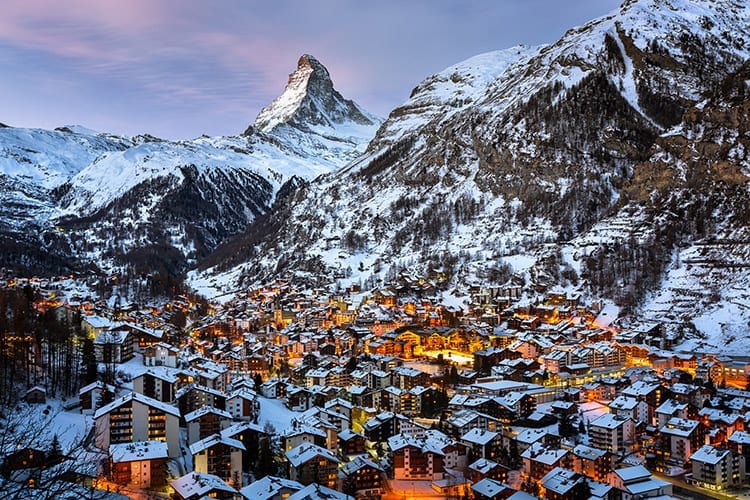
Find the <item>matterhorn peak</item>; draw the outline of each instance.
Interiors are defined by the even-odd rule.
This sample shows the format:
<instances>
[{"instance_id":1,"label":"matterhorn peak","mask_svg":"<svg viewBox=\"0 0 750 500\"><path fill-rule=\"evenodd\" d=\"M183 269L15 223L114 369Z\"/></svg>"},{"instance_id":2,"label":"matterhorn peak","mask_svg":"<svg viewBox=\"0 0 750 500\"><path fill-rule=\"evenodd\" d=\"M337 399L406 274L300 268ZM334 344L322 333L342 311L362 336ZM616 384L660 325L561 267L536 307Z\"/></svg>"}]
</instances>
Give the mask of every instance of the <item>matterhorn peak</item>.
<instances>
[{"instance_id":1,"label":"matterhorn peak","mask_svg":"<svg viewBox=\"0 0 750 500\"><path fill-rule=\"evenodd\" d=\"M270 132L280 126L286 125L305 131L318 131L322 127L326 129L334 129L345 123L367 126L378 125L381 120L365 111L352 101L344 98L335 88L327 68L311 55L305 54L299 58L296 70L290 74L284 92L270 104L261 110L255 121L254 127L264 132Z\"/></svg>"}]
</instances>

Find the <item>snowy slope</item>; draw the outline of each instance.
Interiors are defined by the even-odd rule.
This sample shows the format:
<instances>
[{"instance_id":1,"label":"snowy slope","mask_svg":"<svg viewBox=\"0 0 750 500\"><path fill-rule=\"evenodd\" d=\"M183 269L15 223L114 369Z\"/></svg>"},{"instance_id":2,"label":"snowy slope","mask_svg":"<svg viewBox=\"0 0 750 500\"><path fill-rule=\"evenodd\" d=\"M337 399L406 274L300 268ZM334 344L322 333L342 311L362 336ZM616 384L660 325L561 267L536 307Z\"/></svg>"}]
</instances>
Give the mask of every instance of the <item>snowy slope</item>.
<instances>
[{"instance_id":1,"label":"snowy slope","mask_svg":"<svg viewBox=\"0 0 750 500\"><path fill-rule=\"evenodd\" d=\"M623 184L632 176L635 165L646 158L657 137L678 123L684 111L750 55L749 5L726 0L641 0L625 2L619 10L566 33L559 41L545 47L517 47L471 58L422 81L405 104L392 111L363 155L342 170L319 178L304 191L304 200L277 216L284 221L280 232L267 236L276 252L257 250L261 256L244 265L249 280L282 270L354 269L353 279L382 278L388 272L414 263L424 267L448 265L460 280L515 259L518 253L545 256L544 245L569 240L603 219L618 200ZM533 279L555 278L540 271Z\"/></svg>"},{"instance_id":2,"label":"snowy slope","mask_svg":"<svg viewBox=\"0 0 750 500\"><path fill-rule=\"evenodd\" d=\"M300 184L339 168L359 153L374 134L380 120L343 98L334 88L327 70L311 56L304 56L305 61L314 61L315 70L302 79L315 83L295 88L298 109L286 107L284 114L275 113L273 104L263 111L274 116L274 125L264 130L249 128L242 136L208 137L182 141L167 141L152 136L120 137L103 134L77 125L51 131L0 127L0 188L7 202L0 211L0 238L19 248L7 265L19 265L30 246L47 253L65 257L75 257L102 267L118 266L139 248L167 256L170 270L180 270L244 228L250 221L267 212L280 192L287 194ZM310 103L317 103L325 112L325 124L310 114ZM304 120L314 120L308 127Z\"/></svg>"}]
</instances>

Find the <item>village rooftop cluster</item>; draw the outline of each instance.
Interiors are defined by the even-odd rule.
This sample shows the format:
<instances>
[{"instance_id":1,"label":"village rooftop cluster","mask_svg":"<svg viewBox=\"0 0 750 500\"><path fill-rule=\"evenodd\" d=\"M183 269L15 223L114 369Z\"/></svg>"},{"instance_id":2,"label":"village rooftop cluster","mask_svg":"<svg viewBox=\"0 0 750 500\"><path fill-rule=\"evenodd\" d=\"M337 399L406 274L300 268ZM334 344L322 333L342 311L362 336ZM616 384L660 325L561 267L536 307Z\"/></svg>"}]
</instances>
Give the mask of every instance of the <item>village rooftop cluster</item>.
<instances>
[{"instance_id":1,"label":"village rooftop cluster","mask_svg":"<svg viewBox=\"0 0 750 500\"><path fill-rule=\"evenodd\" d=\"M617 309L602 302L584 304L579 294L531 289L516 279L500 287L467 286L465 303L442 303L432 278L403 273L392 283L365 293L356 286L341 291L311 278L289 278L247 292L222 305L209 305L181 295L160 306L142 307L82 294L72 278L53 280L5 279L1 287L33 287L40 295L36 308L79 323L83 334L92 340L100 377L61 403L41 382L22 393L25 404L40 411L58 401L60 414L76 414L89 432L85 462L58 449L53 468L46 448L1 449L0 466L5 480L32 487L68 461L71 472L62 479L102 495L160 495L178 499L217 498L277 499L414 498L437 495L481 499L601 499L670 498L674 493L732 494L746 489L750 459L750 392L746 391L750 364L740 359L672 350L682 339L666 337L659 322L626 329L616 324Z\"/></svg>"}]
</instances>

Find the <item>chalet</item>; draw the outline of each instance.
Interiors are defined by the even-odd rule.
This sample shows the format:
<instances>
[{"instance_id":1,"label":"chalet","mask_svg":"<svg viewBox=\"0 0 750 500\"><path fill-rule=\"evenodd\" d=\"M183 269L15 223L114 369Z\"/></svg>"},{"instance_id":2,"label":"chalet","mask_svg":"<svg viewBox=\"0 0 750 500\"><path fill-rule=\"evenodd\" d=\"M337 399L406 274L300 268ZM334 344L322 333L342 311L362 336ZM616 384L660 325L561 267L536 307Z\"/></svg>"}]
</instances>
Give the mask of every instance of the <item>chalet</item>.
<instances>
[{"instance_id":1,"label":"chalet","mask_svg":"<svg viewBox=\"0 0 750 500\"><path fill-rule=\"evenodd\" d=\"M471 429L476 428L494 432L502 429L502 424L499 419L471 410L454 411L445 421L445 425L451 435L457 437L471 431Z\"/></svg>"},{"instance_id":2,"label":"chalet","mask_svg":"<svg viewBox=\"0 0 750 500\"><path fill-rule=\"evenodd\" d=\"M573 448L572 452L573 460L573 470L586 476L598 481L606 482L609 475L612 470L612 454L608 451L580 444Z\"/></svg>"},{"instance_id":3,"label":"chalet","mask_svg":"<svg viewBox=\"0 0 750 500\"><path fill-rule=\"evenodd\" d=\"M109 475L112 482L124 486L130 486L142 489L150 489L160 487L166 484L167 465L168 455L167 443L160 441L138 441L127 443L113 444L109 445Z\"/></svg>"},{"instance_id":4,"label":"chalet","mask_svg":"<svg viewBox=\"0 0 750 500\"><path fill-rule=\"evenodd\" d=\"M736 453L744 458L745 466L745 473L746 477L750 476L750 433L743 431L736 431L729 437L727 446L731 447Z\"/></svg>"},{"instance_id":5,"label":"chalet","mask_svg":"<svg viewBox=\"0 0 750 500\"><path fill-rule=\"evenodd\" d=\"M177 388L178 378L162 370L158 371L149 369L145 372L133 378L133 391L140 393L157 400L168 403L172 403L175 398Z\"/></svg>"},{"instance_id":6,"label":"chalet","mask_svg":"<svg viewBox=\"0 0 750 500\"><path fill-rule=\"evenodd\" d=\"M744 483L746 471L745 457L729 449L716 447L709 445L703 445L691 455L690 459L692 463L692 477L687 479L694 484L712 490L724 490L737 487Z\"/></svg>"},{"instance_id":7,"label":"chalet","mask_svg":"<svg viewBox=\"0 0 750 500\"><path fill-rule=\"evenodd\" d=\"M474 500L504 500L509 498L517 492L517 490L502 482L489 478L484 478L479 481L471 485ZM535 498L530 495L528 496L531 498Z\"/></svg>"},{"instance_id":8,"label":"chalet","mask_svg":"<svg viewBox=\"0 0 750 500\"><path fill-rule=\"evenodd\" d=\"M189 448L193 458L193 465L196 472L216 475L233 487L238 488L242 487L243 452L246 448L242 442L217 433L191 444Z\"/></svg>"},{"instance_id":9,"label":"chalet","mask_svg":"<svg viewBox=\"0 0 750 500\"><path fill-rule=\"evenodd\" d=\"M34 386L26 391L23 396L22 399L28 403L33 404L41 404L46 403L46 398L47 390L39 386Z\"/></svg>"},{"instance_id":10,"label":"chalet","mask_svg":"<svg viewBox=\"0 0 750 500\"><path fill-rule=\"evenodd\" d=\"M112 399L116 393L116 388L101 381L97 381L82 387L79 391L79 400L82 412L92 412L101 406L102 400L107 398L102 394L108 392Z\"/></svg>"},{"instance_id":11,"label":"chalet","mask_svg":"<svg viewBox=\"0 0 750 500\"><path fill-rule=\"evenodd\" d=\"M632 419L636 422L648 423L649 411L649 407L646 401L626 396L619 396L609 404L610 411L619 416Z\"/></svg>"},{"instance_id":12,"label":"chalet","mask_svg":"<svg viewBox=\"0 0 750 500\"><path fill-rule=\"evenodd\" d=\"M589 433L591 444L594 447L614 453L621 454L626 453L634 442L635 434L635 423L630 417L622 417L615 414L608 413L601 416L589 424Z\"/></svg>"},{"instance_id":13,"label":"chalet","mask_svg":"<svg viewBox=\"0 0 750 500\"><path fill-rule=\"evenodd\" d=\"M203 406L211 406L222 410L226 410L226 405L227 395L220 391L204 386L194 384L190 384L180 388L175 394L175 398L180 411L183 415L194 411Z\"/></svg>"},{"instance_id":14,"label":"chalet","mask_svg":"<svg viewBox=\"0 0 750 500\"><path fill-rule=\"evenodd\" d=\"M502 446L502 433L488 431L481 429L475 428L461 436L460 441L470 449L474 458L481 458L489 460L497 460Z\"/></svg>"},{"instance_id":15,"label":"chalet","mask_svg":"<svg viewBox=\"0 0 750 500\"><path fill-rule=\"evenodd\" d=\"M445 473L443 461L445 457L441 444L428 439L420 439L412 438L399 434L388 439L388 445L393 455L393 468L395 480L435 480L442 479Z\"/></svg>"},{"instance_id":16,"label":"chalet","mask_svg":"<svg viewBox=\"0 0 750 500\"><path fill-rule=\"evenodd\" d=\"M289 451L303 444L307 444L311 443L321 447L326 448L328 435L325 430L315 426L302 424L293 419L291 426L283 430L280 436L283 451Z\"/></svg>"},{"instance_id":17,"label":"chalet","mask_svg":"<svg viewBox=\"0 0 750 500\"><path fill-rule=\"evenodd\" d=\"M245 449L242 454L242 462L245 466L256 461L258 446L262 437L267 435L264 429L258 425L244 421L233 423L220 431L223 437L233 439L241 442L245 445Z\"/></svg>"},{"instance_id":18,"label":"chalet","mask_svg":"<svg viewBox=\"0 0 750 500\"><path fill-rule=\"evenodd\" d=\"M232 420L232 415L225 411L209 406L204 406L183 416L187 427L187 440L189 445L219 432L229 426Z\"/></svg>"},{"instance_id":19,"label":"chalet","mask_svg":"<svg viewBox=\"0 0 750 500\"><path fill-rule=\"evenodd\" d=\"M146 366L165 366L173 368L176 368L180 351L178 348L163 342L157 342L144 348L143 353L143 361Z\"/></svg>"},{"instance_id":20,"label":"chalet","mask_svg":"<svg viewBox=\"0 0 750 500\"><path fill-rule=\"evenodd\" d=\"M197 472L188 473L173 481L170 484L173 489L176 500L197 500L205 498L214 498L222 500L234 500L238 494L237 490L229 485L222 479L216 475Z\"/></svg>"},{"instance_id":21,"label":"chalet","mask_svg":"<svg viewBox=\"0 0 750 500\"><path fill-rule=\"evenodd\" d=\"M544 498L551 500L571 500L575 498L582 498L583 494L589 495L591 491L587 478L583 475L574 471L560 467L556 467L541 478L540 482L544 492Z\"/></svg>"},{"instance_id":22,"label":"chalet","mask_svg":"<svg viewBox=\"0 0 750 500\"><path fill-rule=\"evenodd\" d=\"M508 476L509 468L491 460L480 458L469 465L467 469L471 482L475 483L485 478L489 478L501 482L507 482Z\"/></svg>"},{"instance_id":23,"label":"chalet","mask_svg":"<svg viewBox=\"0 0 750 500\"><path fill-rule=\"evenodd\" d=\"M240 492L245 499L250 500L282 500L303 489L304 485L296 481L274 476L266 476L242 488Z\"/></svg>"},{"instance_id":24,"label":"chalet","mask_svg":"<svg viewBox=\"0 0 750 500\"><path fill-rule=\"evenodd\" d=\"M391 437L400 433L400 427L401 421L406 418L391 412L382 412L365 422L363 426L363 432L368 441L375 442L382 442L387 440Z\"/></svg>"},{"instance_id":25,"label":"chalet","mask_svg":"<svg viewBox=\"0 0 750 500\"><path fill-rule=\"evenodd\" d=\"M665 401L655 410L657 422L657 426L660 428L666 425L669 420L674 417L682 419L688 419L688 403L681 403L674 399L669 399Z\"/></svg>"},{"instance_id":26,"label":"chalet","mask_svg":"<svg viewBox=\"0 0 750 500\"><path fill-rule=\"evenodd\" d=\"M285 452L285 456L289 465L289 478L304 485L315 483L333 488L336 487L337 479L337 471L340 461L336 456L326 449L311 443L305 443Z\"/></svg>"},{"instance_id":27,"label":"chalet","mask_svg":"<svg viewBox=\"0 0 750 500\"><path fill-rule=\"evenodd\" d=\"M361 498L379 498L384 491L382 484L382 468L372 461L359 456L341 466L338 473L341 480L343 492Z\"/></svg>"},{"instance_id":28,"label":"chalet","mask_svg":"<svg viewBox=\"0 0 750 500\"><path fill-rule=\"evenodd\" d=\"M167 442L169 458L173 458L179 455L179 424L180 412L176 407L135 392L131 392L98 409L94 415L96 432L95 437L95 443L98 448L108 451L110 444L128 443L138 441L163 441Z\"/></svg>"},{"instance_id":29,"label":"chalet","mask_svg":"<svg viewBox=\"0 0 750 500\"><path fill-rule=\"evenodd\" d=\"M705 407L700 409L698 413L698 418L702 421L705 426L710 428L715 431L719 431L722 435L725 438L731 435L737 430L744 430L745 426L744 418L740 415L731 411L714 408Z\"/></svg>"},{"instance_id":30,"label":"chalet","mask_svg":"<svg viewBox=\"0 0 750 500\"><path fill-rule=\"evenodd\" d=\"M98 332L93 342L95 355L97 362L102 363L124 363L133 357L133 338L129 329L117 328L116 329L104 330Z\"/></svg>"},{"instance_id":31,"label":"chalet","mask_svg":"<svg viewBox=\"0 0 750 500\"><path fill-rule=\"evenodd\" d=\"M518 433L514 439L518 452L521 453L530 447L535 443L544 443L544 438L548 435L548 431L545 429L528 428Z\"/></svg>"},{"instance_id":32,"label":"chalet","mask_svg":"<svg viewBox=\"0 0 750 500\"><path fill-rule=\"evenodd\" d=\"M338 433L338 448L342 456L359 455L365 453L365 445L366 439L363 435L348 429Z\"/></svg>"},{"instance_id":33,"label":"chalet","mask_svg":"<svg viewBox=\"0 0 750 500\"><path fill-rule=\"evenodd\" d=\"M637 381L621 390L621 395L637 399L637 400L646 402L648 407L647 412L647 417L644 421L649 424L655 423L655 411L666 398L665 389L658 383L649 383L642 381Z\"/></svg>"},{"instance_id":34,"label":"chalet","mask_svg":"<svg viewBox=\"0 0 750 500\"><path fill-rule=\"evenodd\" d=\"M260 410L260 404L257 398L257 394L249 389L242 387L232 392L227 399L227 409L231 414L233 419L247 421L256 420Z\"/></svg>"},{"instance_id":35,"label":"chalet","mask_svg":"<svg viewBox=\"0 0 750 500\"><path fill-rule=\"evenodd\" d=\"M644 466L640 465L615 470L611 474L608 482L620 491L622 500L634 500L648 497L667 496L672 496L672 484L666 481L653 477L651 473Z\"/></svg>"},{"instance_id":36,"label":"chalet","mask_svg":"<svg viewBox=\"0 0 750 500\"><path fill-rule=\"evenodd\" d=\"M688 461L693 452L705 443L705 437L708 432L708 428L699 421L684 419L673 417L660 429L661 441L661 450L665 462L681 465Z\"/></svg>"},{"instance_id":37,"label":"chalet","mask_svg":"<svg viewBox=\"0 0 750 500\"><path fill-rule=\"evenodd\" d=\"M567 467L570 461L569 452L562 449L548 448L540 443L535 443L522 453L521 457L523 461L523 470L525 474L535 480L539 480L556 467Z\"/></svg>"},{"instance_id":38,"label":"chalet","mask_svg":"<svg viewBox=\"0 0 750 500\"><path fill-rule=\"evenodd\" d=\"M117 328L121 328L130 331L134 344L134 350L142 354L149 347L162 341L165 333L162 331L149 328L130 322L126 322Z\"/></svg>"}]
</instances>

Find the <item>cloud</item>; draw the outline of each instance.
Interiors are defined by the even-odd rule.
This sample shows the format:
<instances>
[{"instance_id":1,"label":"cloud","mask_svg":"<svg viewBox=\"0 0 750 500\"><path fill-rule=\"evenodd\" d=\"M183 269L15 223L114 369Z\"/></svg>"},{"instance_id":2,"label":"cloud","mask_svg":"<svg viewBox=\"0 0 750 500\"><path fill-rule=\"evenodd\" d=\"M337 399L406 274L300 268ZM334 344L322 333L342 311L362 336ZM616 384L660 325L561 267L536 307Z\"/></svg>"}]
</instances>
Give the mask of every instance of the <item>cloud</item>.
<instances>
[{"instance_id":1,"label":"cloud","mask_svg":"<svg viewBox=\"0 0 750 500\"><path fill-rule=\"evenodd\" d=\"M578 0L573 4L556 0L526 0L486 1L430 0L362 2L343 0L294 1L290 0L263 1L133 0L7 0L0 16L0 54L6 66L4 88L39 116L47 109L50 117L72 113L87 118L83 106L91 109L91 115L106 122L106 110L121 113L116 123L132 123L139 130L143 123L164 123L169 130L155 132L169 136L189 134L197 125L184 117L202 117L201 132L226 133L243 129L261 107L280 94L301 53L311 53L327 66L339 91L382 116L406 98L412 88L428 75L478 53L522 43L551 42L570 27L614 8L619 0ZM42 87L50 80L57 82L51 91Z\"/></svg>"}]
</instances>

